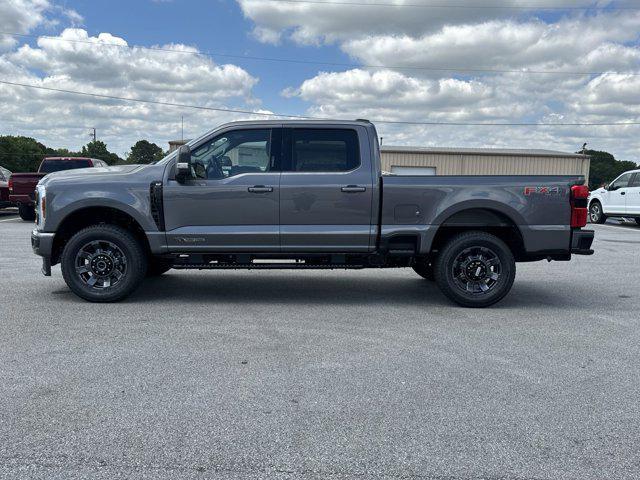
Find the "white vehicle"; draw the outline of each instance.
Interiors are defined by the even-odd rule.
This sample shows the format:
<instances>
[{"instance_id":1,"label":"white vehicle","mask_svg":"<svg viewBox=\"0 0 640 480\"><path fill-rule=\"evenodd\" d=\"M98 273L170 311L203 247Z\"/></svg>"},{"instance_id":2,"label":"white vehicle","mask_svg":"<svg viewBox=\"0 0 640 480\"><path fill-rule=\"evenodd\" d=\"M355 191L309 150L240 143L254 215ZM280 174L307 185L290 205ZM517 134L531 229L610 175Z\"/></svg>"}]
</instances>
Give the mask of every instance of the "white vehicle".
<instances>
[{"instance_id":1,"label":"white vehicle","mask_svg":"<svg viewBox=\"0 0 640 480\"><path fill-rule=\"evenodd\" d=\"M608 217L617 217L634 218L637 224L640 225L640 169L623 173L607 186L599 188L590 193L589 200L589 215L592 223L604 223Z\"/></svg>"}]
</instances>

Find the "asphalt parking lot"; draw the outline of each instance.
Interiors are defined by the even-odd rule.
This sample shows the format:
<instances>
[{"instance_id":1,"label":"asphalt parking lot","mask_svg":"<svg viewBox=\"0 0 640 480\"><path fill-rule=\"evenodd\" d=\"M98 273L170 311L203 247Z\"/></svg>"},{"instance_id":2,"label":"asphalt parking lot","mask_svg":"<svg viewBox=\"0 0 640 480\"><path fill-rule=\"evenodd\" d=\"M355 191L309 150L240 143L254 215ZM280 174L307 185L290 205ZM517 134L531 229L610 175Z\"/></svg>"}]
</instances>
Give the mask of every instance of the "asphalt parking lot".
<instances>
[{"instance_id":1,"label":"asphalt parking lot","mask_svg":"<svg viewBox=\"0 0 640 480\"><path fill-rule=\"evenodd\" d=\"M123 303L108 305L87 304L70 293L55 266L52 279L43 277L29 242L30 225L5 212L0 215L0 474L3 478L145 478L464 479L611 479L640 478L640 334L640 227L609 224L596 227L595 255L563 263L520 264L513 292L498 306L482 311L454 307L429 283L408 270L291 272L279 271L169 272L164 278L148 280L135 295Z\"/></svg>"}]
</instances>

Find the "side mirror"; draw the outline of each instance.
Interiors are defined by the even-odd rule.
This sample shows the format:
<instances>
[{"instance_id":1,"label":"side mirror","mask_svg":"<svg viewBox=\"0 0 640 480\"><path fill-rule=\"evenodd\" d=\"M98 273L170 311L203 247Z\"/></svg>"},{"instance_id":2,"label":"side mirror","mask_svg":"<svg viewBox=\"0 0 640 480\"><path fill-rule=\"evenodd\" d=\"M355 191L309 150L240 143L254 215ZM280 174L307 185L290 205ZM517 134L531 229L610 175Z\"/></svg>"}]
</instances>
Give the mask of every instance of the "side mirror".
<instances>
[{"instance_id":1,"label":"side mirror","mask_svg":"<svg viewBox=\"0 0 640 480\"><path fill-rule=\"evenodd\" d=\"M181 145L178 151L175 177L176 175L176 181L183 183L187 179L191 177L191 151L189 145Z\"/></svg>"}]
</instances>

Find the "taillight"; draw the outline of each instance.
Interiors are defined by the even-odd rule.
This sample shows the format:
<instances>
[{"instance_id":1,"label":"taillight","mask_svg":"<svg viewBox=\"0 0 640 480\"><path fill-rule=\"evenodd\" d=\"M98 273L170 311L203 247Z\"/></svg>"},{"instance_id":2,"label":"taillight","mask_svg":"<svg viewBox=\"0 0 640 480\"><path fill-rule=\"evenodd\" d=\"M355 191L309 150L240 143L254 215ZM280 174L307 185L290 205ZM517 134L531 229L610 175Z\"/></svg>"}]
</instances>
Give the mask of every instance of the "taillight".
<instances>
[{"instance_id":1,"label":"taillight","mask_svg":"<svg viewBox=\"0 0 640 480\"><path fill-rule=\"evenodd\" d=\"M581 228L587 225L588 211L588 204L589 190L587 185L576 185L571 187L571 195L570 199L571 205L571 222L570 224L571 228Z\"/></svg>"},{"instance_id":2,"label":"taillight","mask_svg":"<svg viewBox=\"0 0 640 480\"><path fill-rule=\"evenodd\" d=\"M8 189L10 193L13 193L13 178L10 177L8 181Z\"/></svg>"}]
</instances>

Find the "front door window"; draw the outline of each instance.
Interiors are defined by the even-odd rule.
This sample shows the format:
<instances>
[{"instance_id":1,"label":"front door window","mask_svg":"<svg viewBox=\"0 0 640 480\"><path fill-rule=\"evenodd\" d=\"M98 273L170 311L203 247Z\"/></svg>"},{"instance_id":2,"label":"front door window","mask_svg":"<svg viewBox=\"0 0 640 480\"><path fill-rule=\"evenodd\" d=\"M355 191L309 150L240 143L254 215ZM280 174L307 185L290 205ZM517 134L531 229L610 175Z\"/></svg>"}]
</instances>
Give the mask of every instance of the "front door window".
<instances>
[{"instance_id":1,"label":"front door window","mask_svg":"<svg viewBox=\"0 0 640 480\"><path fill-rule=\"evenodd\" d=\"M271 170L271 129L257 129L255 130L236 130L214 138L199 147L192 152L192 164L194 176L200 179L223 179L246 173L263 173Z\"/></svg>"}]
</instances>

